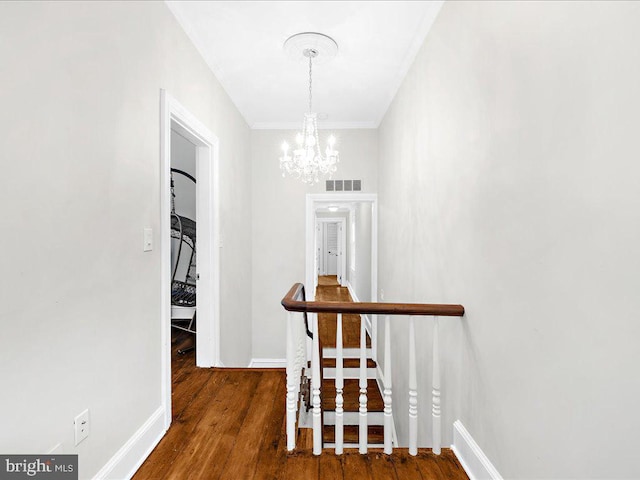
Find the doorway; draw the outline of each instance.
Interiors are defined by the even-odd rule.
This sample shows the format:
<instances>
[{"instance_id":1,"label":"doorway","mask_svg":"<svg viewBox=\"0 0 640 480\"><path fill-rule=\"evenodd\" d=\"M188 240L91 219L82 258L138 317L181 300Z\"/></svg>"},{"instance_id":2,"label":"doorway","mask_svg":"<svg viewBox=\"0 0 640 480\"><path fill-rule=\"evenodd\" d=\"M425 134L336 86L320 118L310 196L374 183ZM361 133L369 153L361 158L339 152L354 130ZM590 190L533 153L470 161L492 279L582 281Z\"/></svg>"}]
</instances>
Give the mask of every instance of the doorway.
<instances>
[{"instance_id":1,"label":"doorway","mask_svg":"<svg viewBox=\"0 0 640 480\"><path fill-rule=\"evenodd\" d=\"M346 217L325 217L320 212L316 221L316 265L317 275L326 276L336 276L337 281L340 285L345 286L347 277L346 273L347 247L347 226Z\"/></svg>"},{"instance_id":2,"label":"doorway","mask_svg":"<svg viewBox=\"0 0 640 480\"><path fill-rule=\"evenodd\" d=\"M358 252L367 251L366 259L358 263L361 272L366 265L366 276L369 280L364 284L359 285L358 290L363 293L355 296L364 301L377 302L377 195L361 193L337 194L307 194L306 199L306 227L305 282L311 299L315 298L315 290L321 257L318 250L322 247L321 232L318 228L318 222L344 222L343 227L342 245L344 254L342 258L343 270L343 283L353 291L355 277L350 274L356 264L356 259ZM368 227L365 235L356 239L357 219L366 220Z\"/></svg>"},{"instance_id":3,"label":"doorway","mask_svg":"<svg viewBox=\"0 0 640 480\"><path fill-rule=\"evenodd\" d=\"M171 214L172 210L171 181L171 165L172 135L177 135L193 146L195 167L195 220L195 270L190 273L196 285L197 325L195 337L195 358L197 367L212 367L220 364L219 353L219 213L218 190L218 139L192 114L165 91L161 89L160 202L160 241L161 273L160 277L161 305L160 309L162 353L161 365L162 379L162 398L166 429L170 425L172 417L171 409L171 309L172 265L171 258Z\"/></svg>"},{"instance_id":4,"label":"doorway","mask_svg":"<svg viewBox=\"0 0 640 480\"><path fill-rule=\"evenodd\" d=\"M171 201L171 311L172 355L186 355L194 351L196 347L197 321L197 216L196 211L197 185L196 172L197 146L172 128L170 140L170 179ZM195 363L195 354L190 354L185 360Z\"/></svg>"}]
</instances>

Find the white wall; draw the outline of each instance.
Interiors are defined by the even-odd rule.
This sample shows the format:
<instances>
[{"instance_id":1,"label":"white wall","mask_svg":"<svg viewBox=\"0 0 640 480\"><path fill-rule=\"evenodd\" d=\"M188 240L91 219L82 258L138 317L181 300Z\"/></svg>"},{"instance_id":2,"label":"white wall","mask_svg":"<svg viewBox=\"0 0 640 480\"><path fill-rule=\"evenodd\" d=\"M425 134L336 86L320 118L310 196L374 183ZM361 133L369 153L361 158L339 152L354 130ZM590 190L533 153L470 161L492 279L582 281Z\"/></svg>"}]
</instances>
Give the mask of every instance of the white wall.
<instances>
[{"instance_id":1,"label":"white wall","mask_svg":"<svg viewBox=\"0 0 640 480\"><path fill-rule=\"evenodd\" d=\"M355 239L355 269L354 276L355 290L358 300L362 302L366 302L371 301L371 262L372 206L370 202L361 202L356 204L354 213L355 223L355 229L354 233Z\"/></svg>"},{"instance_id":2,"label":"white wall","mask_svg":"<svg viewBox=\"0 0 640 480\"><path fill-rule=\"evenodd\" d=\"M14 253L0 258L0 313L3 329L0 341L0 376L3 387L0 402L0 450L4 453L47 452L61 441L64 452L80 454L80 478L91 478L161 405L160 286L160 258L158 249L143 253L143 227L153 227L155 246L159 246L159 204L160 88L165 88L220 138L221 223L225 242L222 252L222 359L228 365L246 365L250 357L251 319L249 300L251 286L249 129L163 2L0 2L0 145L3 185L0 196L4 211L1 226L2 251ZM75 449L73 445L73 417L86 408L91 409L91 436Z\"/></svg>"},{"instance_id":3,"label":"white wall","mask_svg":"<svg viewBox=\"0 0 640 480\"><path fill-rule=\"evenodd\" d=\"M638 446L640 385L638 373L640 326L635 314L640 308L640 222L638 115L640 108L640 3L609 2L446 2L380 128L380 284L389 299L461 303L467 308L465 319L441 319L445 344L452 349L444 356L445 370L461 368L462 378L445 381L445 429L457 415L505 478L639 478ZM403 327L394 329L394 343L403 342ZM428 345L431 329L420 328L420 338ZM422 388L420 398L428 400L430 390ZM405 390L406 378L393 385ZM400 430L406 433L406 422L400 417ZM427 352L421 363L429 366Z\"/></svg>"},{"instance_id":4,"label":"white wall","mask_svg":"<svg viewBox=\"0 0 640 480\"><path fill-rule=\"evenodd\" d=\"M279 302L295 282L304 282L305 268L305 198L307 193L323 193L325 189L324 181L310 188L295 178L282 178L279 167L280 146L285 139L291 144L297 132L280 130L252 130L251 138L253 213L252 232L253 244L252 299L253 325L253 357L258 358L285 358L285 324L286 314ZM375 192L377 187L377 159L378 151L376 130L342 130L335 132L341 159L338 172L334 175L334 179L362 179L362 191L366 193Z\"/></svg>"}]
</instances>

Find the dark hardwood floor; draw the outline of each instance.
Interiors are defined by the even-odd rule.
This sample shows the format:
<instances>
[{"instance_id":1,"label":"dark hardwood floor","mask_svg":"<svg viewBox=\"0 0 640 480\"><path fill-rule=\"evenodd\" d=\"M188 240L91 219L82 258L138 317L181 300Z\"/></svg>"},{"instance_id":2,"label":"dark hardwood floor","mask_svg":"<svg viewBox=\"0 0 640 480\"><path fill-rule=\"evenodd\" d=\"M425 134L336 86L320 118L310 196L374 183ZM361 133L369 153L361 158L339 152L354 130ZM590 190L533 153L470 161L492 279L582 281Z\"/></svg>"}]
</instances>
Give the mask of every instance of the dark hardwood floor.
<instances>
[{"instance_id":1,"label":"dark hardwood floor","mask_svg":"<svg viewBox=\"0 0 640 480\"><path fill-rule=\"evenodd\" d=\"M167 479L282 480L305 480L324 479L357 480L398 479L460 480L468 478L451 451L445 448L440 456L433 455L428 449L421 450L417 457L410 457L405 449L398 449L389 457L378 450L370 450L369 455L360 455L354 450L337 457L331 449L319 456L313 456L309 449L287 453L285 433L285 395L286 387L284 370L230 369L200 369L195 367L195 354L177 355L176 351L190 340L178 332L173 346L172 367L173 422L168 432L134 476L135 480Z\"/></svg>"}]
</instances>

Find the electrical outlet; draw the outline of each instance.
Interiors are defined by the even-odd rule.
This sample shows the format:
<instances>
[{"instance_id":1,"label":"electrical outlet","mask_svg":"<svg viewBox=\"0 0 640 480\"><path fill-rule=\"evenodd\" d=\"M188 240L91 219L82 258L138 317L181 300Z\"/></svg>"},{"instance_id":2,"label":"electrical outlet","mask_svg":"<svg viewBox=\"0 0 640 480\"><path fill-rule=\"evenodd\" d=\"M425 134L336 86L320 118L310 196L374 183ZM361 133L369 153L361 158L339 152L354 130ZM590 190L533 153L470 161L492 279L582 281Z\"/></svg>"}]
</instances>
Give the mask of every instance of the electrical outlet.
<instances>
[{"instance_id":1,"label":"electrical outlet","mask_svg":"<svg viewBox=\"0 0 640 480\"><path fill-rule=\"evenodd\" d=\"M89 410L87 409L74 418L74 432L75 444L76 446L86 438L89 436L90 430L90 425Z\"/></svg>"}]
</instances>

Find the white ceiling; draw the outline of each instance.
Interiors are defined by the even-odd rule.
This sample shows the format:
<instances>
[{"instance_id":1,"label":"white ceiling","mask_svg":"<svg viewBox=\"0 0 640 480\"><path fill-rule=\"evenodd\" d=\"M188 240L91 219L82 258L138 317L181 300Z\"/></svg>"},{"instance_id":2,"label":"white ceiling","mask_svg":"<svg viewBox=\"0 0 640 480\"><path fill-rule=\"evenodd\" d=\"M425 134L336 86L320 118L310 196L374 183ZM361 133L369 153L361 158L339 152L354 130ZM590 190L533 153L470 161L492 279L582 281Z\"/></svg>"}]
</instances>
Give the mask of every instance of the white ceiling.
<instances>
[{"instance_id":1,"label":"white ceiling","mask_svg":"<svg viewBox=\"0 0 640 480\"><path fill-rule=\"evenodd\" d=\"M299 128L308 102L308 63L291 59L284 53L283 44L290 35L302 32L319 32L330 36L338 43L338 56L323 64L313 66L313 106L319 117L319 128L377 128L443 3L439 1L395 1L166 1L169 7L248 123L251 128Z\"/></svg>"}]
</instances>

